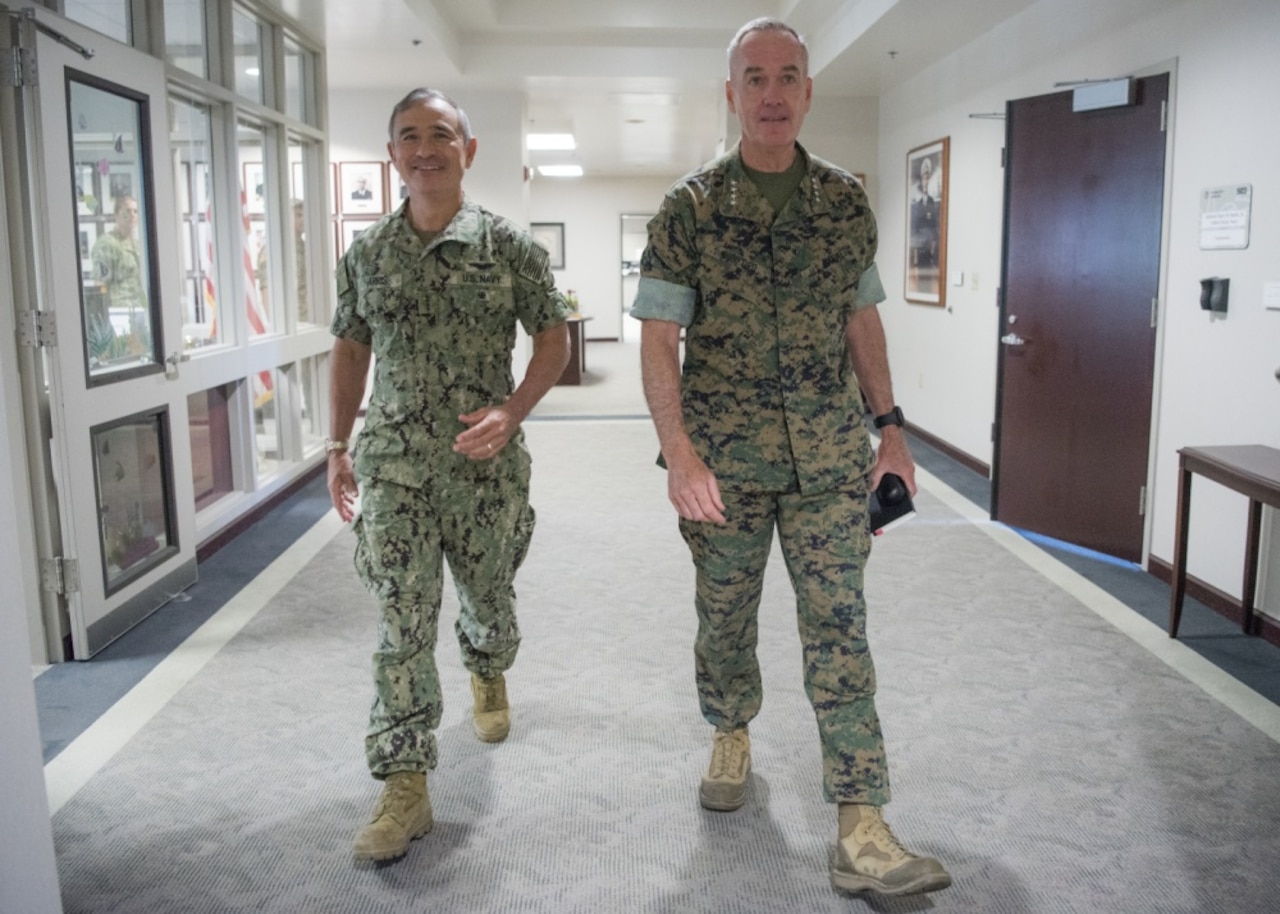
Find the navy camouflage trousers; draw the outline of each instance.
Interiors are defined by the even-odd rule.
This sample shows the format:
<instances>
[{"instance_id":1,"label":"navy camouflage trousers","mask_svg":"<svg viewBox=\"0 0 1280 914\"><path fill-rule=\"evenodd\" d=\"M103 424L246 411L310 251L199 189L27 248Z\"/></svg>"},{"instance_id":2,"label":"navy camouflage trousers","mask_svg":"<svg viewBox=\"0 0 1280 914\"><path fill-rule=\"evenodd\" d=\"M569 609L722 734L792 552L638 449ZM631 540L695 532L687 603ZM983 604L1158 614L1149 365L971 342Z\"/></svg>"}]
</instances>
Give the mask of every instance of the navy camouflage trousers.
<instances>
[{"instance_id":1,"label":"navy camouflage trousers","mask_svg":"<svg viewBox=\"0 0 1280 914\"><path fill-rule=\"evenodd\" d=\"M514 577L526 554L536 518L528 500L528 476L471 483L444 488L416 489L374 479L363 484L360 515L353 526L357 537L355 563L363 583L377 599L381 610L373 669L375 692L365 740L367 762L374 778L383 779L398 771L427 771L435 767L437 751L434 731L441 721L442 699L435 656L445 563L446 559L462 606L455 627L464 667L483 678L491 678L511 668L521 639L515 615Z\"/></svg>"},{"instance_id":2,"label":"navy camouflage trousers","mask_svg":"<svg viewBox=\"0 0 1280 914\"><path fill-rule=\"evenodd\" d=\"M758 614L766 565L776 527L794 591L803 653L805 689L816 716L822 753L824 795L828 801L883 805L890 799L887 761L875 703L875 672L867 641L863 575L871 546L865 490L812 494L721 491L727 525L680 520L680 530L692 553L697 573L695 603L698 619L695 658L696 683L703 716L720 731L745 727L760 711L763 693L757 656Z\"/></svg>"}]
</instances>

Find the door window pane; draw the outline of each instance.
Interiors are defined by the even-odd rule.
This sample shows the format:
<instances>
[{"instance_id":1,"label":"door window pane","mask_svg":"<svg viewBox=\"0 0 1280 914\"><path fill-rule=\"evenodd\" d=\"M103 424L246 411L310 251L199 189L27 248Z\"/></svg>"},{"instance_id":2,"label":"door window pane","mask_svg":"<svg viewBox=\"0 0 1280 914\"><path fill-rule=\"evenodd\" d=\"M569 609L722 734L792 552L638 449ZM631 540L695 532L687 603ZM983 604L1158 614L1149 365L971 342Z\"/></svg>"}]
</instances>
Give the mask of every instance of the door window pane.
<instances>
[{"instance_id":1,"label":"door window pane","mask_svg":"<svg viewBox=\"0 0 1280 914\"><path fill-rule=\"evenodd\" d=\"M234 392L234 385L227 384L191 395L188 400L194 490L196 511L201 510L234 490L230 412L230 402Z\"/></svg>"},{"instance_id":2,"label":"door window pane","mask_svg":"<svg viewBox=\"0 0 1280 914\"><path fill-rule=\"evenodd\" d=\"M115 381L161 370L159 309L154 278L158 275L153 261L155 220L151 202L149 179L152 172L148 103L119 87L68 78L69 128L78 232L86 370L91 384Z\"/></svg>"},{"instance_id":3,"label":"door window pane","mask_svg":"<svg viewBox=\"0 0 1280 914\"><path fill-rule=\"evenodd\" d=\"M164 560L176 550L171 494L172 490L169 465L168 414L166 409L150 414L117 420L91 429L105 588L108 595Z\"/></svg>"},{"instance_id":4,"label":"door window pane","mask_svg":"<svg viewBox=\"0 0 1280 914\"><path fill-rule=\"evenodd\" d=\"M170 63L198 77L207 78L208 71L205 32L205 9L203 0L164 0L165 49L167 58Z\"/></svg>"},{"instance_id":5,"label":"door window pane","mask_svg":"<svg viewBox=\"0 0 1280 914\"><path fill-rule=\"evenodd\" d=\"M262 27L258 21L240 8L234 8L232 16L234 51L234 90L238 95L260 103L264 102L263 81L262 75L264 68L262 50L263 44Z\"/></svg>"},{"instance_id":6,"label":"door window pane","mask_svg":"<svg viewBox=\"0 0 1280 914\"><path fill-rule=\"evenodd\" d=\"M188 352L222 342L223 322L219 318L220 295L217 280L217 255L214 230L214 198L210 192L212 149L210 114L206 106L179 98L170 98L170 142L176 170L175 179L179 209L179 240L183 258L182 340L184 350Z\"/></svg>"}]
</instances>

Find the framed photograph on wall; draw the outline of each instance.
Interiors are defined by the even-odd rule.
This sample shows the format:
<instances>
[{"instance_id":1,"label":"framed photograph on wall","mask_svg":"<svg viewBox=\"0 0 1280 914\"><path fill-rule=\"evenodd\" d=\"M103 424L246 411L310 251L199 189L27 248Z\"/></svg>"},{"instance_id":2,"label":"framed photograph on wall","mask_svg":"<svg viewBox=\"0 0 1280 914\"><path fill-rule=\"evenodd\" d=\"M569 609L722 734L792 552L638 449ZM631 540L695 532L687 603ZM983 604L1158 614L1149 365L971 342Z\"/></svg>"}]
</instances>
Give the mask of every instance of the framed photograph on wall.
<instances>
[{"instance_id":1,"label":"framed photograph on wall","mask_svg":"<svg viewBox=\"0 0 1280 914\"><path fill-rule=\"evenodd\" d=\"M387 196L384 164L380 162L344 162L338 164L338 194L339 212L343 215L379 215L385 213Z\"/></svg>"},{"instance_id":2,"label":"framed photograph on wall","mask_svg":"<svg viewBox=\"0 0 1280 914\"><path fill-rule=\"evenodd\" d=\"M548 251L550 258L550 268L554 270L564 269L565 263L564 223L531 223L530 232L534 241Z\"/></svg>"},{"instance_id":3,"label":"framed photograph on wall","mask_svg":"<svg viewBox=\"0 0 1280 914\"><path fill-rule=\"evenodd\" d=\"M904 289L906 301L944 307L946 292L947 212L949 166L949 136L913 149L907 153L906 272Z\"/></svg>"},{"instance_id":4,"label":"framed photograph on wall","mask_svg":"<svg viewBox=\"0 0 1280 914\"><path fill-rule=\"evenodd\" d=\"M345 253L357 236L376 222L376 219L351 219L341 222L340 247L339 256Z\"/></svg>"}]
</instances>

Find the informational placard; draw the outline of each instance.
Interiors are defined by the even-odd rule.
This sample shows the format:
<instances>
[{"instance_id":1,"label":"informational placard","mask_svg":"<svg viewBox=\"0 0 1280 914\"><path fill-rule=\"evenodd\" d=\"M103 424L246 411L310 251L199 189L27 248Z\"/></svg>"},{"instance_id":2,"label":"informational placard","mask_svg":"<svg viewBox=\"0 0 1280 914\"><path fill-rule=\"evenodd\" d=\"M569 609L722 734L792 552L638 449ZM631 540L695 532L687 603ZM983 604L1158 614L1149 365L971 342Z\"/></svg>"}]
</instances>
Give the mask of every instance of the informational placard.
<instances>
[{"instance_id":1,"label":"informational placard","mask_svg":"<svg viewBox=\"0 0 1280 914\"><path fill-rule=\"evenodd\" d=\"M1252 187L1249 183L1204 189L1201 199L1201 217L1200 246L1201 250L1246 249L1249 245Z\"/></svg>"}]
</instances>

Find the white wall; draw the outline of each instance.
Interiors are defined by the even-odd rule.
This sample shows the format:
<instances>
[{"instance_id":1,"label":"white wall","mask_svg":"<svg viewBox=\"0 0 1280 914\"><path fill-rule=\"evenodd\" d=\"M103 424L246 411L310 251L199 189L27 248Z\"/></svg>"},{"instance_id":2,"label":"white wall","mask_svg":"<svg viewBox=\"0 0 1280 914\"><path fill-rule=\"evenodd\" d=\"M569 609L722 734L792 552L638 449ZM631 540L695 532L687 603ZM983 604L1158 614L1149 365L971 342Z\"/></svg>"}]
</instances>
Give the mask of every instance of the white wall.
<instances>
[{"instance_id":1,"label":"white wall","mask_svg":"<svg viewBox=\"0 0 1280 914\"><path fill-rule=\"evenodd\" d=\"M588 339L618 339L622 333L623 308L630 308L632 302L623 300L621 262L623 258L621 220L623 214L650 215L656 212L666 191L678 176L667 178L611 178L553 179L538 177L532 182L531 221L565 223L565 269L555 271L556 285L562 291L573 290L579 298L581 313L593 319L585 327Z\"/></svg>"},{"instance_id":2,"label":"white wall","mask_svg":"<svg viewBox=\"0 0 1280 914\"><path fill-rule=\"evenodd\" d=\"M997 324L996 289L1000 260L1003 176L1000 166L1003 122L970 119L969 113L1003 111L1006 100L1050 93L1055 81L1111 77L1176 65L1173 96L1170 217L1161 318L1162 351L1153 432L1157 452L1149 553L1167 562L1172 559L1178 447L1254 443L1280 447L1280 311L1262 310L1262 282L1280 280L1280 181L1273 163L1280 136L1280 104L1273 89L1280 84L1280 5L1271 0L1043 0L881 99L879 148L884 200L905 200L905 154L909 148L945 136L951 136L949 271L964 270L969 280L963 289L949 287L947 310L904 304L902 294L904 217L901 206L881 206L882 241L880 265L890 299L883 308L898 399L913 422L984 462L991 459L990 427L994 417ZM1246 501L1242 497L1200 480L1193 512L1188 573L1236 597L1240 597ZM1252 242L1246 251L1205 252L1198 245L1199 194L1204 187L1238 183L1253 183ZM1198 308L1199 278L1224 275L1232 280L1230 313L1213 321ZM1280 573L1280 541L1271 544L1271 567Z\"/></svg>"}]
</instances>

